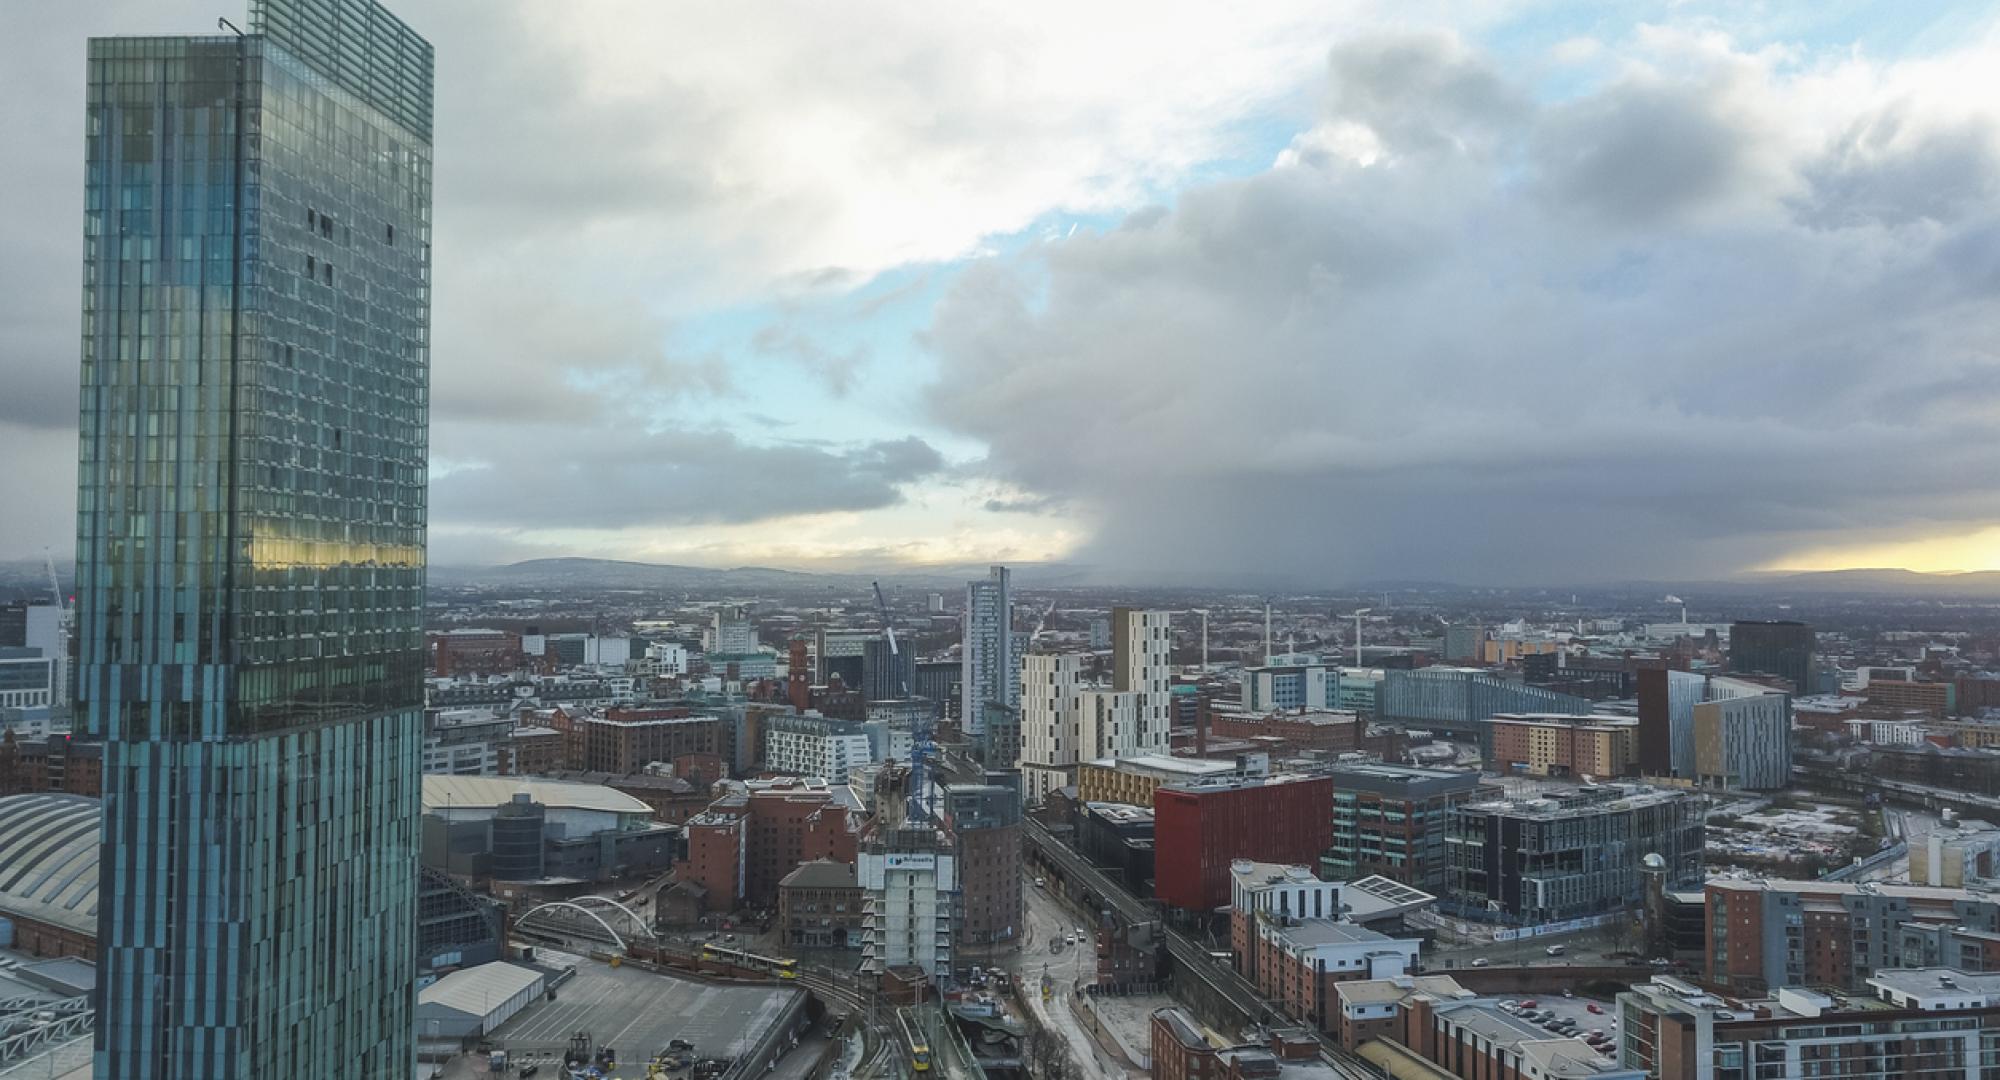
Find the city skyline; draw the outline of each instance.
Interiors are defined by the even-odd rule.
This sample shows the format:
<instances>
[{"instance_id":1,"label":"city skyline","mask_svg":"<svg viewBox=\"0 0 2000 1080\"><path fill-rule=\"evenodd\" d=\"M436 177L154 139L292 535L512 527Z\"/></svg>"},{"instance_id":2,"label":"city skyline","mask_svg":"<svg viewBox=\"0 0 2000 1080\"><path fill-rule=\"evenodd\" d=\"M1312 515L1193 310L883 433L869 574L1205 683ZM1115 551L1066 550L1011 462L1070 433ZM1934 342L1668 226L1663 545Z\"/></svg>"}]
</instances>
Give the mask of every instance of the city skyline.
<instances>
[{"instance_id":1,"label":"city skyline","mask_svg":"<svg viewBox=\"0 0 2000 1080\"><path fill-rule=\"evenodd\" d=\"M699 16L608 4L577 9L414 0L403 15L461 53L515 58L440 72L439 298L432 543L445 566L571 555L694 565L842 569L1076 562L1177 581L1250 567L1303 580L1701 580L1772 567L1903 566L1922 571L2000 567L2000 501L1986 483L1990 240L2000 170L1992 16L1975 5L1751 16L1720 5L1633 5L1585 17L1499 4L1453 21L1368 7L1274 6L1228 21L1195 10L987 16L874 12ZM0 293L0 503L0 558L66 549L76 324L58 296L76 279L77 160L61 126L82 112L71 70L86 35L210 25L213 10L177 2L46 7L3 47L24 91L0 109L28 135L0 175L21 197L0 225L11 256Z\"/></svg>"}]
</instances>

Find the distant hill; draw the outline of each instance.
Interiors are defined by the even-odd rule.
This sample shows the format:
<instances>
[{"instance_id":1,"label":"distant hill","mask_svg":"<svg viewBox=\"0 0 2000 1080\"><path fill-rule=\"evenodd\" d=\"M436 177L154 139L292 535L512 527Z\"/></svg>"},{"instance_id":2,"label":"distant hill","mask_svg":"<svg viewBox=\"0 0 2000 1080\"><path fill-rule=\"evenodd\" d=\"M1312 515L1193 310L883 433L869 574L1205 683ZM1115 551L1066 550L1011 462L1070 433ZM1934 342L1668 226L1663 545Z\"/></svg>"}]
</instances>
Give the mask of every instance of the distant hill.
<instances>
[{"instance_id":1,"label":"distant hill","mask_svg":"<svg viewBox=\"0 0 2000 1080\"><path fill-rule=\"evenodd\" d=\"M2000 598L2000 571L1979 571L1959 573L1925 573L1893 568L1858 568L1838 570L1774 575L1750 582L1766 590L1836 594L1840 593L1981 598Z\"/></svg>"},{"instance_id":2,"label":"distant hill","mask_svg":"<svg viewBox=\"0 0 2000 1080\"><path fill-rule=\"evenodd\" d=\"M474 568L433 566L429 578L440 584L622 589L732 589L809 588L816 584L837 584L831 577L760 567L724 569L603 559L569 557L536 559L495 567Z\"/></svg>"}]
</instances>

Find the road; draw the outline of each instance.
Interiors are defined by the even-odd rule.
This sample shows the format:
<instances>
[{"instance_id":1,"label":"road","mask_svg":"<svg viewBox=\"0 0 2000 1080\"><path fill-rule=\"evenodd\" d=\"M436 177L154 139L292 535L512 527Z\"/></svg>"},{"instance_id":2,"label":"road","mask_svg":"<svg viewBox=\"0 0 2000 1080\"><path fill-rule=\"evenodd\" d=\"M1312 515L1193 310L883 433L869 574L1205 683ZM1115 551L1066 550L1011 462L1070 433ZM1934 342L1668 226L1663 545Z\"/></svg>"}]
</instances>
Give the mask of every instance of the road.
<instances>
[{"instance_id":1,"label":"road","mask_svg":"<svg viewBox=\"0 0 2000 1080\"><path fill-rule=\"evenodd\" d=\"M1293 1024L1276 1005L1262 999L1254 987L1225 963L1217 962L1205 949L1177 930L1160 928L1178 979L1198 979L1217 995L1226 1000L1254 1024ZM1097 892L1128 923L1135 924L1153 919L1148 908L1033 821L1023 822L1023 835L1032 848L1061 868L1065 875ZM1379 1069L1337 1043L1329 1035L1319 1033L1323 1064L1344 1080L1372 1080L1383 1075Z\"/></svg>"},{"instance_id":2,"label":"road","mask_svg":"<svg viewBox=\"0 0 2000 1080\"><path fill-rule=\"evenodd\" d=\"M1033 887L1031 877L1025 888L1025 931L1021 949L1007 954L999 963L1016 980L1020 997L1043 1030L1059 1034L1080 1076L1101 1080L1119 1080L1140 1075L1124 1067L1099 1046L1077 1020L1068 1003L1078 985L1095 977L1095 950L1091 944L1064 945L1060 953L1049 952L1050 940L1065 940L1087 921L1080 913L1068 907L1046 889ZM1048 974L1054 991L1050 1002L1043 1003L1039 990L1042 975Z\"/></svg>"}]
</instances>

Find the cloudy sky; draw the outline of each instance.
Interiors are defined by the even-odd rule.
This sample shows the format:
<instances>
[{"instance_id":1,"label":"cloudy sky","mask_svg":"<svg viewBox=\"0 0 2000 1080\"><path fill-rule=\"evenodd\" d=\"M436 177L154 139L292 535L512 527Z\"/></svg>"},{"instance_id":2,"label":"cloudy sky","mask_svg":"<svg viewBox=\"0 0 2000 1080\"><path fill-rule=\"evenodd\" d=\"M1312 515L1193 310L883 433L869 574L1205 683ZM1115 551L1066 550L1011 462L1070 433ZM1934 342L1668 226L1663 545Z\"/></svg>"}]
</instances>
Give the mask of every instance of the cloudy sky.
<instances>
[{"instance_id":1,"label":"cloudy sky","mask_svg":"<svg viewBox=\"0 0 2000 1080\"><path fill-rule=\"evenodd\" d=\"M390 5L439 50L431 558L460 566L563 553L703 564L859 567L994 560L1081 562L1129 579L1262 571L1320 583L1387 577L1500 582L1699 577L1770 567L2000 568L2000 27L1987 4L1504 3L677 4L608 0L398 0ZM68 550L73 508L84 38L94 34L206 31L219 9L194 0L20 0L0 55L0 558Z\"/></svg>"}]
</instances>

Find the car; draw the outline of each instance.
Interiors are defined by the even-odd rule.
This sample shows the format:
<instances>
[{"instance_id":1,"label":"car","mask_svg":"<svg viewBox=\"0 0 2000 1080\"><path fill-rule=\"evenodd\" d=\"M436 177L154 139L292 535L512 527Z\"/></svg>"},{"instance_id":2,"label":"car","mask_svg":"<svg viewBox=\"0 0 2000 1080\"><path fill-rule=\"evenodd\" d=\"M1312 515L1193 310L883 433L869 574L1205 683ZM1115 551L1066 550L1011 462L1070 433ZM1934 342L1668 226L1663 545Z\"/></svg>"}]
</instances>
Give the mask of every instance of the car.
<instances>
[{"instance_id":1,"label":"car","mask_svg":"<svg viewBox=\"0 0 2000 1080\"><path fill-rule=\"evenodd\" d=\"M1046 878L1038 876L1033 881L1034 886L1038 888L1046 888Z\"/></svg>"},{"instance_id":2,"label":"car","mask_svg":"<svg viewBox=\"0 0 2000 1080\"><path fill-rule=\"evenodd\" d=\"M1482 968L1488 966L1490 962L1488 958L1480 957L1471 961L1471 966L1477 968Z\"/></svg>"},{"instance_id":3,"label":"car","mask_svg":"<svg viewBox=\"0 0 2000 1080\"><path fill-rule=\"evenodd\" d=\"M1603 1007L1595 1002L1591 1002L1586 1005L1587 1011L1592 1014L1597 1015L1602 1015L1606 1012Z\"/></svg>"},{"instance_id":4,"label":"car","mask_svg":"<svg viewBox=\"0 0 2000 1080\"><path fill-rule=\"evenodd\" d=\"M1593 1039L1608 1039L1608 1035L1603 1028L1592 1029L1589 1033L1589 1037Z\"/></svg>"},{"instance_id":5,"label":"car","mask_svg":"<svg viewBox=\"0 0 2000 1080\"><path fill-rule=\"evenodd\" d=\"M1546 947L1545 952L1549 957L1558 957L1564 955L1566 951L1566 946L1562 945L1551 945Z\"/></svg>"},{"instance_id":6,"label":"car","mask_svg":"<svg viewBox=\"0 0 2000 1080\"><path fill-rule=\"evenodd\" d=\"M1534 999L1525 999L1520 1002L1521 1007L1525 1009L1534 1009L1538 1007L1538 1001Z\"/></svg>"},{"instance_id":7,"label":"car","mask_svg":"<svg viewBox=\"0 0 2000 1080\"><path fill-rule=\"evenodd\" d=\"M1660 969L1668 968L1672 966L1672 961L1665 958L1654 958L1649 962L1652 967Z\"/></svg>"},{"instance_id":8,"label":"car","mask_svg":"<svg viewBox=\"0 0 2000 1080\"><path fill-rule=\"evenodd\" d=\"M1076 945L1078 942L1078 937L1074 934L1069 934L1066 939L1066 944L1071 945Z\"/></svg>"},{"instance_id":9,"label":"car","mask_svg":"<svg viewBox=\"0 0 2000 1080\"><path fill-rule=\"evenodd\" d=\"M1569 999L1574 998L1575 994L1572 990L1565 988L1562 992L1564 998Z\"/></svg>"},{"instance_id":10,"label":"car","mask_svg":"<svg viewBox=\"0 0 2000 1080\"><path fill-rule=\"evenodd\" d=\"M1517 1012L1521 1007L1521 1003L1517 1000L1510 999L1502 1001L1500 1007L1504 1010L1511 1012Z\"/></svg>"},{"instance_id":11,"label":"car","mask_svg":"<svg viewBox=\"0 0 2000 1080\"><path fill-rule=\"evenodd\" d=\"M1086 937L1088 932L1084 927L1078 926L1075 931L1076 935L1080 940Z\"/></svg>"}]
</instances>

